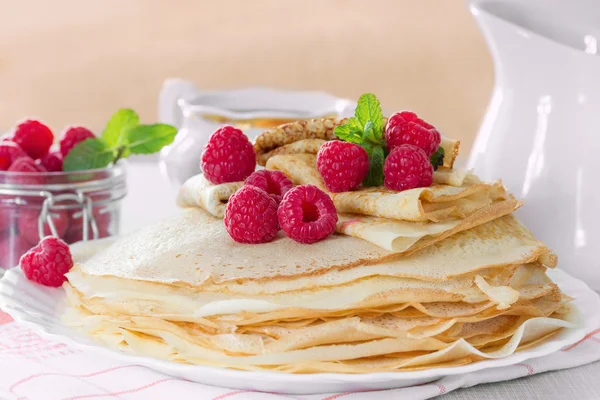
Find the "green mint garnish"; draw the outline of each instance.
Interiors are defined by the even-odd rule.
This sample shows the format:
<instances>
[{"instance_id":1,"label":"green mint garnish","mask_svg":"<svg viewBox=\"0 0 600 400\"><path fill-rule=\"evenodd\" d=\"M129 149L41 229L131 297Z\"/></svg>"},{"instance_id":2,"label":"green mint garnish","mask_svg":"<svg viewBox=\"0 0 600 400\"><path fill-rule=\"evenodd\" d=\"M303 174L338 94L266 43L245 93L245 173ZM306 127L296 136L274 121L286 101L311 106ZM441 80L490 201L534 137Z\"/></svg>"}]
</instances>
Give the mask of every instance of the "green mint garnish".
<instances>
[{"instance_id":1,"label":"green mint garnish","mask_svg":"<svg viewBox=\"0 0 600 400\"><path fill-rule=\"evenodd\" d=\"M170 125L162 124L155 124L153 125L139 125L129 130L127 134L128 143L127 148L134 154L151 154L159 151L164 147L172 143L177 132L176 128Z\"/></svg>"},{"instance_id":2,"label":"green mint garnish","mask_svg":"<svg viewBox=\"0 0 600 400\"><path fill-rule=\"evenodd\" d=\"M71 149L65 158L63 167L64 171L73 171L94 169L98 168L102 168L110 164L114 157L114 151L102 140L98 138L90 138L78 144Z\"/></svg>"},{"instance_id":3,"label":"green mint garnish","mask_svg":"<svg viewBox=\"0 0 600 400\"><path fill-rule=\"evenodd\" d=\"M108 146L112 147L124 145L127 138L127 131L133 128L139 124L139 116L134 110L128 109L120 109L110 118L101 136L107 144Z\"/></svg>"},{"instance_id":4,"label":"green mint garnish","mask_svg":"<svg viewBox=\"0 0 600 400\"><path fill-rule=\"evenodd\" d=\"M358 144L362 144L364 140L363 138L364 134L363 128L358 119L351 117L346 124L336 127L334 131L335 135L341 140L352 143Z\"/></svg>"},{"instance_id":5,"label":"green mint garnish","mask_svg":"<svg viewBox=\"0 0 600 400\"><path fill-rule=\"evenodd\" d=\"M373 146L366 150L369 156L370 164L369 172L363 182L363 186L379 186L383 184L384 180L384 165L385 157L383 147L379 146Z\"/></svg>"},{"instance_id":6,"label":"green mint garnish","mask_svg":"<svg viewBox=\"0 0 600 400\"><path fill-rule=\"evenodd\" d=\"M112 116L100 137L86 140L73 147L64 159L63 171L76 171L103 168L115 163L120 159L127 157L131 154L151 154L160 151L163 147L172 143L177 132L175 127L164 124L144 125L139 123L139 118L135 111L128 109L121 109Z\"/></svg>"},{"instance_id":7,"label":"green mint garnish","mask_svg":"<svg viewBox=\"0 0 600 400\"><path fill-rule=\"evenodd\" d=\"M439 166L443 166L445 153L444 149L440 146L436 152L430 156L430 160L432 165L433 165L434 170L437 170Z\"/></svg>"},{"instance_id":8,"label":"green mint garnish","mask_svg":"<svg viewBox=\"0 0 600 400\"><path fill-rule=\"evenodd\" d=\"M383 113L381 109L380 103L376 96L368 93L369 94L364 94L359 98L357 107L355 111L355 116L360 122L363 127L363 129L367 134L367 125L370 121L372 125L372 132L374 136L370 137L366 135L366 139L371 141L375 144L379 144L383 139Z\"/></svg>"},{"instance_id":9,"label":"green mint garnish","mask_svg":"<svg viewBox=\"0 0 600 400\"><path fill-rule=\"evenodd\" d=\"M380 186L383 182L383 168L386 150L384 136L384 119L379 100L372 94L368 93L363 95L359 98L355 112L355 116L349 119L346 124L336 127L334 131L335 135L341 140L357 144L365 149L369 157L370 165L369 172L363 183L364 186Z\"/></svg>"}]
</instances>

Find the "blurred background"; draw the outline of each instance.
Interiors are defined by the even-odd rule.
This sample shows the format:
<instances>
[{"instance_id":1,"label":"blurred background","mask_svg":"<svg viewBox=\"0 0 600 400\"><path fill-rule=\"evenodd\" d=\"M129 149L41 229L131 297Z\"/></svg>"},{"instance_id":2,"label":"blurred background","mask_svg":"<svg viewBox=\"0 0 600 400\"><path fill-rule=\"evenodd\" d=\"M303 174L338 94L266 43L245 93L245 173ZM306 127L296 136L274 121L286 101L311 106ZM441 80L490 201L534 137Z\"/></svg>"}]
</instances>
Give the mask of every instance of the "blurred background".
<instances>
[{"instance_id":1,"label":"blurred background","mask_svg":"<svg viewBox=\"0 0 600 400\"><path fill-rule=\"evenodd\" d=\"M472 142L488 102L493 82L492 62L481 35L463 0L314 0L292 1L264 0L187 1L183 0L91 0L0 0L0 131L7 130L25 116L35 116L48 123L57 133L66 125L79 123L100 131L112 112L121 107L133 107L147 123L157 120L157 98L162 83L168 76L190 79L203 89L235 88L259 85L295 89L317 89L353 99L368 91L377 94L386 110L412 109L434 124L445 134L463 140L463 160Z\"/></svg>"}]
</instances>

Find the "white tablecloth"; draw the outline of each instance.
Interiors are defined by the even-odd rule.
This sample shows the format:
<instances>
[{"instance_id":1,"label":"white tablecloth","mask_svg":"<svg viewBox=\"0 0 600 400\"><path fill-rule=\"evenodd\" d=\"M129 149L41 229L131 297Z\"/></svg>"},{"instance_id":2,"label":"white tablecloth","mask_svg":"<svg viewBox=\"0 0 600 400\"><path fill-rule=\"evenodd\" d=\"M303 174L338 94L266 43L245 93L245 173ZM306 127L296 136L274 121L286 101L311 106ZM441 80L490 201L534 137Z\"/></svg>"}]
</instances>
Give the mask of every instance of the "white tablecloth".
<instances>
[{"instance_id":1,"label":"white tablecloth","mask_svg":"<svg viewBox=\"0 0 600 400\"><path fill-rule=\"evenodd\" d=\"M112 398L128 400L141 399L203 399L222 400L227 398L281 400L290 399L331 400L340 398L349 399L423 399L439 396L442 400L457 399L564 399L591 400L600 398L600 362L594 361L600 359L600 328L589 334L586 339L576 345L544 358L531 360L514 366L482 371L459 377L450 377L419 387L380 392L329 394L318 396L292 396L231 390L201 385L172 378L139 366L123 364L112 359L58 343L47 341L34 334L27 328L13 322L0 312L0 400L34 400ZM157 164L136 162L129 164L129 193L122 206L122 233L127 233L177 212L174 202L175 188L169 186L160 173ZM583 364L587 365L547 373L557 368L568 368ZM485 382L507 380L511 380L472 386Z\"/></svg>"}]
</instances>

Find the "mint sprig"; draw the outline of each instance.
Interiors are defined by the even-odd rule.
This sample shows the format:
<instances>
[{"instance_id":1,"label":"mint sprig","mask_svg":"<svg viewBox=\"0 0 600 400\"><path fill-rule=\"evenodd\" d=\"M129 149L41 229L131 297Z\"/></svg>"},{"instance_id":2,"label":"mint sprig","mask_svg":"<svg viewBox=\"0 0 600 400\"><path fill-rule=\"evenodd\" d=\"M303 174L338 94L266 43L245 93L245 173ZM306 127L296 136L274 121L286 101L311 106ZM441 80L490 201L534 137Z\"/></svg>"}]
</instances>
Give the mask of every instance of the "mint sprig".
<instances>
[{"instance_id":1,"label":"mint sprig","mask_svg":"<svg viewBox=\"0 0 600 400\"><path fill-rule=\"evenodd\" d=\"M435 171L436 170L437 170L439 166L443 166L445 153L443 147L439 146L436 152L430 156L430 161Z\"/></svg>"},{"instance_id":2,"label":"mint sprig","mask_svg":"<svg viewBox=\"0 0 600 400\"><path fill-rule=\"evenodd\" d=\"M384 119L379 100L372 94L366 93L359 98L355 112L355 116L350 118L346 124L336 127L334 131L335 135L341 140L357 144L365 149L369 157L370 166L368 175L363 181L363 186L380 186L383 182L383 170L386 148L384 136Z\"/></svg>"},{"instance_id":3,"label":"mint sprig","mask_svg":"<svg viewBox=\"0 0 600 400\"><path fill-rule=\"evenodd\" d=\"M379 186L383 184L384 180L384 173L383 175L385 156L383 147L379 146L373 146L366 149L370 162L370 167L367 176L363 181L363 186Z\"/></svg>"},{"instance_id":4,"label":"mint sprig","mask_svg":"<svg viewBox=\"0 0 600 400\"><path fill-rule=\"evenodd\" d=\"M163 147L172 143L177 132L175 127L164 124L145 125L139 123L139 115L130 109L121 109L111 117L100 137L86 140L73 147L64 159L63 166L63 171L76 171L103 168L115 163L120 159L127 157L131 154L150 154L160 151Z\"/></svg>"}]
</instances>

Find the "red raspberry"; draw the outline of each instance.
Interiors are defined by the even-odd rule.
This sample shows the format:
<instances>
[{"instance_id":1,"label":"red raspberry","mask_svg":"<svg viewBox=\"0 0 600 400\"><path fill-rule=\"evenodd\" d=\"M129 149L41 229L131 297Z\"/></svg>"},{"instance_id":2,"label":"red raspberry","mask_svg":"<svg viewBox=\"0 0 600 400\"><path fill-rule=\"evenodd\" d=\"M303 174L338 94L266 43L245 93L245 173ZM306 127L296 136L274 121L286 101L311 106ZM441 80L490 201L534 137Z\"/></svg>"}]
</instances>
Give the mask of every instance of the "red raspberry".
<instances>
[{"instance_id":1,"label":"red raspberry","mask_svg":"<svg viewBox=\"0 0 600 400\"><path fill-rule=\"evenodd\" d=\"M38 220L40 212L39 210L31 209L25 209L19 214L18 225L20 234L33 245L38 243L40 239L38 229ZM50 213L53 222L57 232L58 237L63 237L67 230L69 219L68 213L64 210L52 210ZM44 223L44 236L48 236L53 235L47 222Z\"/></svg>"},{"instance_id":2,"label":"red raspberry","mask_svg":"<svg viewBox=\"0 0 600 400\"><path fill-rule=\"evenodd\" d=\"M83 240L83 215L81 209L73 212L69 213L69 223L68 228L63 238L69 244ZM98 229L98 238L103 238L111 236L111 223L113 214L109 211L101 210L98 208L94 208L93 213ZM88 238L89 240L93 239L93 233L91 225L89 223L88 232Z\"/></svg>"},{"instance_id":3,"label":"red raspberry","mask_svg":"<svg viewBox=\"0 0 600 400\"><path fill-rule=\"evenodd\" d=\"M265 170L260 170L253 173L246 179L245 184L253 186L263 190L266 192L279 204L285 193L293 187L293 183L291 181L285 174L280 171L275 170L271 171Z\"/></svg>"},{"instance_id":4,"label":"red raspberry","mask_svg":"<svg viewBox=\"0 0 600 400\"><path fill-rule=\"evenodd\" d=\"M281 202L277 213L280 225L286 235L297 242L308 244L324 239L334 232L338 218L334 204L331 198L323 191L313 185L301 185L293 188L288 191Z\"/></svg>"},{"instance_id":5,"label":"red raspberry","mask_svg":"<svg viewBox=\"0 0 600 400\"><path fill-rule=\"evenodd\" d=\"M38 245L34 247L21 257L20 261L20 265L24 272L26 277L30 280L46 286L57 287L61 286L66 280L65 274L70 270L73 265L73 259L68 245L60 239L49 236L42 239Z\"/></svg>"},{"instance_id":6,"label":"red raspberry","mask_svg":"<svg viewBox=\"0 0 600 400\"><path fill-rule=\"evenodd\" d=\"M9 141L3 141L0 145L0 170L5 171L19 158L28 156L16 143Z\"/></svg>"},{"instance_id":7,"label":"red raspberry","mask_svg":"<svg viewBox=\"0 0 600 400\"><path fill-rule=\"evenodd\" d=\"M39 159L39 164L44 167L47 171L52 172L58 172L62 171L63 167L63 157L61 151L52 151L47 154L40 160Z\"/></svg>"},{"instance_id":8,"label":"red raspberry","mask_svg":"<svg viewBox=\"0 0 600 400\"><path fill-rule=\"evenodd\" d=\"M224 126L213 133L210 138L205 148L201 158L201 167L206 177L211 183L216 184L242 181L250 175L255 170L256 162L256 156L252 145L246 136L242 131L231 126Z\"/></svg>"},{"instance_id":9,"label":"red raspberry","mask_svg":"<svg viewBox=\"0 0 600 400\"><path fill-rule=\"evenodd\" d=\"M321 147L317 155L317 168L321 175L328 190L332 192L341 192L354 190L358 187L368 174L369 168L369 161L367 152L357 144L336 140L325 143Z\"/></svg>"},{"instance_id":10,"label":"red raspberry","mask_svg":"<svg viewBox=\"0 0 600 400\"><path fill-rule=\"evenodd\" d=\"M225 212L224 221L226 229L234 241L241 243L264 243L272 241L279 230L277 214L277 203L268 193L254 186L244 186L231 196L228 202Z\"/></svg>"},{"instance_id":11,"label":"red raspberry","mask_svg":"<svg viewBox=\"0 0 600 400\"><path fill-rule=\"evenodd\" d=\"M5 231L9 229L12 224L13 220L13 212L10 208L0 205L0 233Z\"/></svg>"},{"instance_id":12,"label":"red raspberry","mask_svg":"<svg viewBox=\"0 0 600 400\"><path fill-rule=\"evenodd\" d=\"M8 233L0 239L0 268L8 269L17 266L19 261L19 258L31 248L31 244L25 239L19 235Z\"/></svg>"},{"instance_id":13,"label":"red raspberry","mask_svg":"<svg viewBox=\"0 0 600 400\"><path fill-rule=\"evenodd\" d=\"M36 120L26 120L16 127L12 140L17 144L33 159L39 159L48 153L49 149L53 142L54 138L52 131L47 126Z\"/></svg>"},{"instance_id":14,"label":"red raspberry","mask_svg":"<svg viewBox=\"0 0 600 400\"><path fill-rule=\"evenodd\" d=\"M415 113L407 111L403 111L393 115L388 120L385 131L386 142L387 146L390 151L395 147L404 144L411 144L423 149L427 156L430 156L437 151L441 140L441 134L431 125L419 118Z\"/></svg>"},{"instance_id":15,"label":"red raspberry","mask_svg":"<svg viewBox=\"0 0 600 400\"><path fill-rule=\"evenodd\" d=\"M39 174L42 172L46 172L44 167L38 164L31 158L27 156L18 159L12 164L8 170L10 172L15 172L24 173L11 179L11 183L29 185L41 185L45 183L45 177Z\"/></svg>"},{"instance_id":16,"label":"red raspberry","mask_svg":"<svg viewBox=\"0 0 600 400\"><path fill-rule=\"evenodd\" d=\"M388 189L400 191L420 187L427 187L431 185L433 181L433 167L429 158L422 149L413 145L405 144L395 147L389 154L385 161L384 168L384 184Z\"/></svg>"},{"instance_id":17,"label":"red raspberry","mask_svg":"<svg viewBox=\"0 0 600 400\"><path fill-rule=\"evenodd\" d=\"M79 143L91 138L95 138L95 135L91 131L86 128L82 127L72 127L67 129L62 138L60 142L60 151L65 158L69 152L73 147Z\"/></svg>"}]
</instances>

